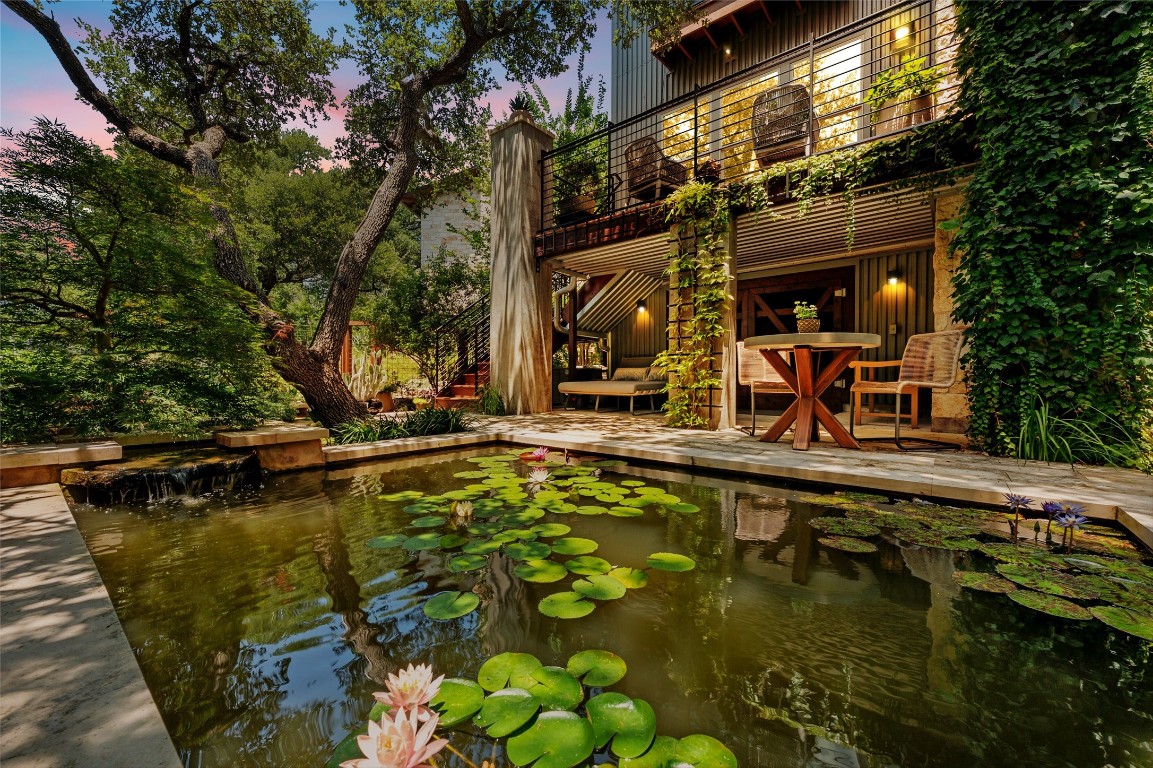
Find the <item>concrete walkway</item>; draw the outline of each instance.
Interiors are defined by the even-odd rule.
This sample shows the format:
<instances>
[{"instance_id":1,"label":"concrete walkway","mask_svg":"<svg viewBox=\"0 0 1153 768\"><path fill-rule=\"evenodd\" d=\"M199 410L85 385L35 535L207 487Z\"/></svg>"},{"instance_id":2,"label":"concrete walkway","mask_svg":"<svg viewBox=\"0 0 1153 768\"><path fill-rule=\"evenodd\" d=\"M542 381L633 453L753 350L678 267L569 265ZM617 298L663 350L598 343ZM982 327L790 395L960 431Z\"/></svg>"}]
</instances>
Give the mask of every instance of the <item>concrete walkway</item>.
<instances>
[{"instance_id":1,"label":"concrete walkway","mask_svg":"<svg viewBox=\"0 0 1153 768\"><path fill-rule=\"evenodd\" d=\"M111 602L58 485L54 484L0 490L0 764L7 768L180 768L181 764L120 625Z\"/></svg>"}]
</instances>

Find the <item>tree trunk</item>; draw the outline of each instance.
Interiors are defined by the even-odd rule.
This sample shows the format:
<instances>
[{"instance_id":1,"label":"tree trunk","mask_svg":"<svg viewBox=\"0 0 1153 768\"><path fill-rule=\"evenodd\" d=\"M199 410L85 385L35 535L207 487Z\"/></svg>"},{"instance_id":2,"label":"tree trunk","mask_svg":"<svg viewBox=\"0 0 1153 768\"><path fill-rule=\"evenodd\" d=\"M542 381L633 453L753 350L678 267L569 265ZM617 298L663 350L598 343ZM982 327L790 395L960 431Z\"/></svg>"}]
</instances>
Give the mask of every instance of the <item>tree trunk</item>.
<instances>
[{"instance_id":1,"label":"tree trunk","mask_svg":"<svg viewBox=\"0 0 1153 768\"><path fill-rule=\"evenodd\" d=\"M366 403L356 400L345 383L339 371L329 358L291 339L274 342L275 349L271 350L273 366L283 378L294 386L304 396L314 419L331 428L344 423L360 420L368 416Z\"/></svg>"}]
</instances>

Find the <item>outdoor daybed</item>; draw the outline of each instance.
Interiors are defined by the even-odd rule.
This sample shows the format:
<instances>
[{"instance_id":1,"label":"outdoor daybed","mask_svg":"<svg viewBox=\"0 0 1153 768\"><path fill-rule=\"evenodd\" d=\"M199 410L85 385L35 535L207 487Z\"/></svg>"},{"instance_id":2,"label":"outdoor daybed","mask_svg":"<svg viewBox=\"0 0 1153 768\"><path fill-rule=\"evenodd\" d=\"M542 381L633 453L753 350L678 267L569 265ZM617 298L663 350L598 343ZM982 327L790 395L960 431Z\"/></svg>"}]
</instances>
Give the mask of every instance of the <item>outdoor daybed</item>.
<instances>
[{"instance_id":1,"label":"outdoor daybed","mask_svg":"<svg viewBox=\"0 0 1153 768\"><path fill-rule=\"evenodd\" d=\"M634 407L636 395L648 395L650 400L650 411L656 412L654 396L663 390L666 384L666 376L663 370L652 366L652 360L648 358L624 358L610 380L588 381L572 381L560 383L557 388L563 395L583 395L596 397L594 408L599 413L599 404L601 396L629 397L630 413L635 413Z\"/></svg>"}]
</instances>

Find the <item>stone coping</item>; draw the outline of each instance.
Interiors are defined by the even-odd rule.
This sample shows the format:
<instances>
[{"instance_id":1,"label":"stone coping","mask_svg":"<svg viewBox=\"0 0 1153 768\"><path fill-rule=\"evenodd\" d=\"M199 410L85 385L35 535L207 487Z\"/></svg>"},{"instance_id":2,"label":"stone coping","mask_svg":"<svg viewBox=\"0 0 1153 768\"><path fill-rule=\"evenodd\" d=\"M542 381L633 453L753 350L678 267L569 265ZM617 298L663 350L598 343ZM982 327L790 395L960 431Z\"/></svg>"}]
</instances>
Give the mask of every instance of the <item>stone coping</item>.
<instances>
[{"instance_id":1,"label":"stone coping","mask_svg":"<svg viewBox=\"0 0 1153 768\"><path fill-rule=\"evenodd\" d=\"M57 444L39 444L10 447L0 450L0 468L15 468L49 466L58 466L117 460L122 457L122 446L114 441L101 441L97 442Z\"/></svg>"},{"instance_id":2,"label":"stone coping","mask_svg":"<svg viewBox=\"0 0 1153 768\"><path fill-rule=\"evenodd\" d=\"M482 428L469 432L409 438L401 438L358 444L326 446L322 449L326 465L331 465L408 455L418 453L478 446L498 442L502 439L499 433L490 429Z\"/></svg>"},{"instance_id":3,"label":"stone coping","mask_svg":"<svg viewBox=\"0 0 1153 768\"><path fill-rule=\"evenodd\" d=\"M215 437L217 443L227 448L236 448L255 447L325 439L329 436L329 430L325 428L284 423L263 425L252 430L220 432Z\"/></svg>"},{"instance_id":4,"label":"stone coping","mask_svg":"<svg viewBox=\"0 0 1153 768\"><path fill-rule=\"evenodd\" d=\"M0 669L3 679L3 696L0 700L0 764L8 768L180 768L181 763L139 669L107 593L58 485L48 484L0 491Z\"/></svg>"}]
</instances>

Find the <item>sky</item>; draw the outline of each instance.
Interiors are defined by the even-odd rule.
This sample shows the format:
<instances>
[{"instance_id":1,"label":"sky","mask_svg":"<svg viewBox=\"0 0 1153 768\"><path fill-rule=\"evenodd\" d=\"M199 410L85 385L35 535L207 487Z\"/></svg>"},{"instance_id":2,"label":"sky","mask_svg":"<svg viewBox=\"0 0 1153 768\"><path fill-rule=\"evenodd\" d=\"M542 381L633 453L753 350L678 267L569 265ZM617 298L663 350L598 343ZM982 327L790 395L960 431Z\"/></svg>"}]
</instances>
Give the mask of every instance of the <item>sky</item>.
<instances>
[{"instance_id":1,"label":"sky","mask_svg":"<svg viewBox=\"0 0 1153 768\"><path fill-rule=\"evenodd\" d=\"M105 120L94 109L76 100L74 88L46 43L31 27L5 6L0 6L0 126L20 131L30 128L34 117L43 116L64 123L75 133L106 148L112 144ZM48 6L74 47L80 42L79 29L72 20L79 17L93 24L107 19L111 4L105 0L66 0ZM602 14L597 34L592 41L592 53L586 59L586 75L603 76L607 85L610 81L609 74L611 27L609 20ZM318 0L313 16L315 30L323 30L332 27L340 28L353 17L351 9L334 0ZM570 71L540 84L553 109L563 104L565 93L575 82L576 57L572 57ZM331 148L336 138L343 135L342 109L329 110L330 119L309 130L320 138L321 143ZM337 70L332 79L338 102L358 81L358 72L349 64ZM507 103L519 88L514 84L504 83L500 89L489 94L488 101L496 118L508 111Z\"/></svg>"}]
</instances>

